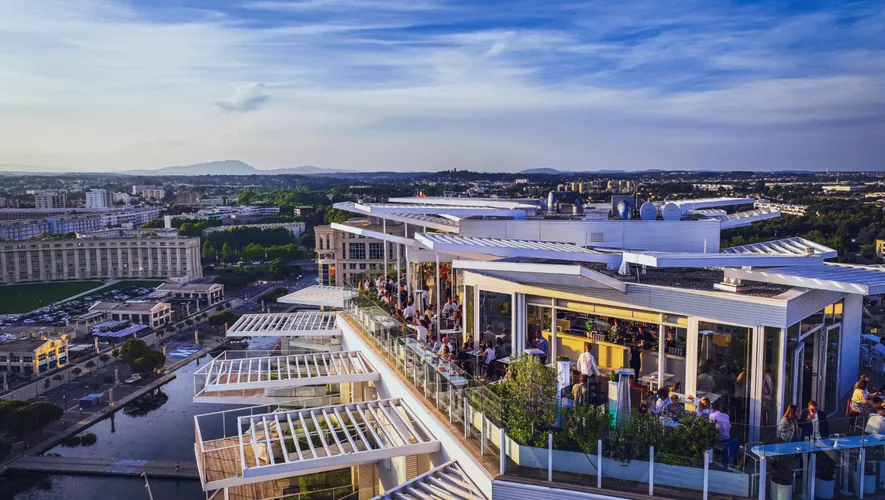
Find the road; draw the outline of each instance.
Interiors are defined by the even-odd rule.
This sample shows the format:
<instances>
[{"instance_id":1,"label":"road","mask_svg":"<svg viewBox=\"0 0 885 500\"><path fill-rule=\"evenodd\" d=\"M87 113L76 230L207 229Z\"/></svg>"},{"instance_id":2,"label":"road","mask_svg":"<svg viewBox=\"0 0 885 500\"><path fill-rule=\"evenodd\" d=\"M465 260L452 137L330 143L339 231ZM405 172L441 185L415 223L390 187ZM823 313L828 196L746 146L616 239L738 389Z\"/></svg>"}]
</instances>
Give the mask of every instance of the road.
<instances>
[{"instance_id":1,"label":"road","mask_svg":"<svg viewBox=\"0 0 885 500\"><path fill-rule=\"evenodd\" d=\"M67 404L68 411L76 411L79 407L78 402L80 398L89 394L106 390L103 381L105 376L113 376L115 367L120 371L118 375L120 382L133 375L129 364L121 361L117 361L77 378L69 383L40 394L36 400L53 402L59 405ZM285 287L291 291L295 291L315 284L317 273L313 271L304 274L300 280L295 275L284 280L263 285L247 287L224 294L226 300L237 298L248 302L244 305L231 309L235 314L256 313L260 312L260 306L257 302L257 297L278 286ZM185 328L174 335L167 335L156 349L162 349L162 345L166 346L167 354L181 347L194 347L193 334L195 330L207 331L210 327L206 323ZM98 384L100 388L97 392L91 388L92 384ZM119 400L122 394L117 395L115 390L115 398Z\"/></svg>"}]
</instances>

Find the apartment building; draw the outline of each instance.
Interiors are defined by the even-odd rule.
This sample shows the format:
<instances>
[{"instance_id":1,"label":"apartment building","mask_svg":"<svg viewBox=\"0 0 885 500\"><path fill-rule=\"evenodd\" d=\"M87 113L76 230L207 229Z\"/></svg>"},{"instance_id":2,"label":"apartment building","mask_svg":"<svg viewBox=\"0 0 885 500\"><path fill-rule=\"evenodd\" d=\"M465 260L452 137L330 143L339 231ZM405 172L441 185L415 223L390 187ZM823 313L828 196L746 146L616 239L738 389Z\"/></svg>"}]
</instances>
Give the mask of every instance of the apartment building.
<instances>
[{"instance_id":1,"label":"apartment building","mask_svg":"<svg viewBox=\"0 0 885 500\"><path fill-rule=\"evenodd\" d=\"M143 189L140 194L141 198L148 200L162 200L165 196L166 193L164 189L160 188Z\"/></svg>"},{"instance_id":2,"label":"apartment building","mask_svg":"<svg viewBox=\"0 0 885 500\"><path fill-rule=\"evenodd\" d=\"M11 283L109 278L123 278L146 277L165 278L176 277L197 278L203 276L200 261L200 239L195 237L150 237L101 238L75 238L52 240L9 242L0 242L0 283Z\"/></svg>"},{"instance_id":3,"label":"apartment building","mask_svg":"<svg viewBox=\"0 0 885 500\"><path fill-rule=\"evenodd\" d=\"M406 225L398 222L389 222L385 225L375 219L355 219L341 224L356 229L359 233L347 232L336 229L334 225L315 226L314 230L320 283L324 285L343 286L356 276L382 274L386 268L395 269L397 246L387 242L387 251L385 255L385 242L373 236L377 233L385 233L392 236L404 237ZM385 256L390 261L390 265L385 267Z\"/></svg>"},{"instance_id":4,"label":"apartment building","mask_svg":"<svg viewBox=\"0 0 885 500\"><path fill-rule=\"evenodd\" d=\"M114 204L113 194L107 190L101 189L93 189L86 192L86 208L112 208Z\"/></svg>"},{"instance_id":5,"label":"apartment building","mask_svg":"<svg viewBox=\"0 0 885 500\"><path fill-rule=\"evenodd\" d=\"M67 193L60 190L41 190L35 192L35 207L39 209L58 208L62 208L67 207Z\"/></svg>"},{"instance_id":6,"label":"apartment building","mask_svg":"<svg viewBox=\"0 0 885 500\"><path fill-rule=\"evenodd\" d=\"M162 209L138 208L127 210L117 210L95 209L90 213L79 213L73 216L68 212L60 212L67 215L56 216L54 212L49 212L50 216L38 219L22 219L0 220L0 239L19 241L29 239L42 234L64 234L96 231L113 226L130 225L137 227L160 214ZM38 215L41 211L28 211L33 215Z\"/></svg>"},{"instance_id":7,"label":"apartment building","mask_svg":"<svg viewBox=\"0 0 885 500\"><path fill-rule=\"evenodd\" d=\"M194 205L200 203L200 194L196 192L186 191L181 191L176 193L175 203L179 205Z\"/></svg>"}]
</instances>

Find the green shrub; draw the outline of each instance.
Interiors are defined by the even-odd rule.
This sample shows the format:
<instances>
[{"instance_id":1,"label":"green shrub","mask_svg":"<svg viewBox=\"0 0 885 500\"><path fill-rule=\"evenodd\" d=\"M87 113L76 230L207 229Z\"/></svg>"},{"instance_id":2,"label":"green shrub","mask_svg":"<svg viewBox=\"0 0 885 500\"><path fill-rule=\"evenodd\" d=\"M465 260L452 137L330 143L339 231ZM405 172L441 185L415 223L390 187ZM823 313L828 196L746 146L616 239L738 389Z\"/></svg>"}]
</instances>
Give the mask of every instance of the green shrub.
<instances>
[{"instance_id":1,"label":"green shrub","mask_svg":"<svg viewBox=\"0 0 885 500\"><path fill-rule=\"evenodd\" d=\"M83 435L80 439L82 446L91 446L95 444L97 440L96 434L92 433L88 433Z\"/></svg>"},{"instance_id":2,"label":"green shrub","mask_svg":"<svg viewBox=\"0 0 885 500\"><path fill-rule=\"evenodd\" d=\"M81 438L78 436L69 436L61 441L61 445L64 447L75 447L80 446L81 442Z\"/></svg>"}]
</instances>

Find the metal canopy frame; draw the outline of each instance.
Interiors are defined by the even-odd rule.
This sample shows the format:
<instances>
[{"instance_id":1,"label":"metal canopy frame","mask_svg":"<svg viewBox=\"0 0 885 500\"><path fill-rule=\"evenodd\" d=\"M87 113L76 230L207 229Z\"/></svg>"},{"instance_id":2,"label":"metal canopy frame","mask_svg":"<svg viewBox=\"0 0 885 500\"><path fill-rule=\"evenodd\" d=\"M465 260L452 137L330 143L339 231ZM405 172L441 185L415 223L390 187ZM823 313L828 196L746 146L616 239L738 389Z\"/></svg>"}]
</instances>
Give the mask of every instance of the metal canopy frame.
<instances>
[{"instance_id":1,"label":"metal canopy frame","mask_svg":"<svg viewBox=\"0 0 885 500\"><path fill-rule=\"evenodd\" d=\"M487 500L487 498L464 471L456 461L450 461L385 492L371 500L449 500L453 499L472 500Z\"/></svg>"},{"instance_id":2,"label":"metal canopy frame","mask_svg":"<svg viewBox=\"0 0 885 500\"><path fill-rule=\"evenodd\" d=\"M418 243L414 239L389 234L381 232L360 228L339 223L331 223L330 227L335 230L358 235L368 238L372 238L398 244L414 247L418 247Z\"/></svg>"},{"instance_id":3,"label":"metal canopy frame","mask_svg":"<svg viewBox=\"0 0 885 500\"><path fill-rule=\"evenodd\" d=\"M293 313L249 314L243 314L227 331L225 335L229 337L252 336L334 336L342 334L335 324L337 312L302 311Z\"/></svg>"},{"instance_id":4,"label":"metal canopy frame","mask_svg":"<svg viewBox=\"0 0 885 500\"><path fill-rule=\"evenodd\" d=\"M505 261L484 261L456 260L452 262L454 268L472 271L482 275L531 286L556 286L581 287L580 285L610 288L623 293L627 292L627 284L617 279L579 265L511 262Z\"/></svg>"},{"instance_id":5,"label":"metal canopy frame","mask_svg":"<svg viewBox=\"0 0 885 500\"><path fill-rule=\"evenodd\" d=\"M395 457L439 452L440 444L403 400L394 398L321 407L238 416L235 437L199 442L200 466L213 471L212 479L208 478L203 489L214 489L302 475L365 464ZM225 462L223 471L217 468L223 452L225 457L233 456L236 463Z\"/></svg>"},{"instance_id":6,"label":"metal canopy frame","mask_svg":"<svg viewBox=\"0 0 885 500\"><path fill-rule=\"evenodd\" d=\"M497 208L486 206L448 205L416 204L370 203L357 203L353 206L360 211L371 215L382 214L399 214L454 215L463 217L478 216L521 217L525 215L525 209Z\"/></svg>"},{"instance_id":7,"label":"metal canopy frame","mask_svg":"<svg viewBox=\"0 0 885 500\"><path fill-rule=\"evenodd\" d=\"M626 263L659 268L739 267L747 266L764 267L789 266L822 266L823 258L819 256L760 254L725 253L639 252L623 252L623 258Z\"/></svg>"},{"instance_id":8,"label":"metal canopy frame","mask_svg":"<svg viewBox=\"0 0 885 500\"><path fill-rule=\"evenodd\" d=\"M838 257L837 251L833 249L806 239L799 237L783 239L725 248L720 249L720 253L729 254L756 255L783 255L806 256L817 256L825 259Z\"/></svg>"},{"instance_id":9,"label":"metal canopy frame","mask_svg":"<svg viewBox=\"0 0 885 500\"><path fill-rule=\"evenodd\" d=\"M397 197L388 199L390 203L414 204L429 205L452 206L489 207L511 209L539 209L540 207L537 200L503 199L481 198L428 197Z\"/></svg>"},{"instance_id":10,"label":"metal canopy frame","mask_svg":"<svg viewBox=\"0 0 885 500\"><path fill-rule=\"evenodd\" d=\"M388 220L432 229L443 232L457 233L459 229L457 221L448 218L425 214L407 214L397 213L393 214L387 213L382 214L380 213L373 214L358 209L353 202L340 202L333 204L334 208Z\"/></svg>"},{"instance_id":11,"label":"metal canopy frame","mask_svg":"<svg viewBox=\"0 0 885 500\"><path fill-rule=\"evenodd\" d=\"M885 293L885 268L870 266L860 266L827 263L822 266L810 267L786 267L767 269L725 269L725 278L740 279L814 289L833 291L853 294L872 295Z\"/></svg>"},{"instance_id":12,"label":"metal canopy frame","mask_svg":"<svg viewBox=\"0 0 885 500\"><path fill-rule=\"evenodd\" d=\"M341 287L317 285L313 285L296 291L278 298L277 302L281 303L307 306L344 308L345 302L354 296L355 292Z\"/></svg>"},{"instance_id":13,"label":"metal canopy frame","mask_svg":"<svg viewBox=\"0 0 885 500\"><path fill-rule=\"evenodd\" d=\"M721 197L719 198L708 198L677 200L669 200L670 203L674 203L680 207L683 216L689 215L691 211L715 207L731 206L749 204L754 204L756 199L750 198L743 198Z\"/></svg>"},{"instance_id":14,"label":"metal canopy frame","mask_svg":"<svg viewBox=\"0 0 885 500\"><path fill-rule=\"evenodd\" d=\"M606 263L617 266L621 259L618 254L600 252L592 249L582 247L572 243L551 242L497 238L473 237L433 233L427 234L416 234L415 239L434 251L453 253L490 255L508 258L532 258L565 261Z\"/></svg>"},{"instance_id":15,"label":"metal canopy frame","mask_svg":"<svg viewBox=\"0 0 885 500\"><path fill-rule=\"evenodd\" d=\"M204 385L197 395L206 392L261 388L285 388L356 382L379 381L381 376L360 351L346 351L344 352L318 352L314 354L282 355L226 359L226 353L222 354L194 373L195 380L205 380Z\"/></svg>"},{"instance_id":16,"label":"metal canopy frame","mask_svg":"<svg viewBox=\"0 0 885 500\"><path fill-rule=\"evenodd\" d=\"M780 211L772 209L763 208L731 214L721 221L720 225L720 229L728 229L748 226L755 222L781 216Z\"/></svg>"}]
</instances>

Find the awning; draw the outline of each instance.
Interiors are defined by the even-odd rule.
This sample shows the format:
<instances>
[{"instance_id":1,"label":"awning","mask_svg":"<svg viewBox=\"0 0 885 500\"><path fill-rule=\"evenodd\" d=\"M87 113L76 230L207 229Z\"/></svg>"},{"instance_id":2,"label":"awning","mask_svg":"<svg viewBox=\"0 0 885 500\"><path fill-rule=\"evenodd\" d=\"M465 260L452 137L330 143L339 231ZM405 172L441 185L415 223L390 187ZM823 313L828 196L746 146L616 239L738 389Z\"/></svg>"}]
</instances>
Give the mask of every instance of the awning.
<instances>
[{"instance_id":1,"label":"awning","mask_svg":"<svg viewBox=\"0 0 885 500\"><path fill-rule=\"evenodd\" d=\"M755 222L781 216L780 215L780 211L765 208L759 209L731 214L721 221L720 225L720 229L728 229L748 226Z\"/></svg>"},{"instance_id":2,"label":"awning","mask_svg":"<svg viewBox=\"0 0 885 500\"><path fill-rule=\"evenodd\" d=\"M303 311L294 313L250 314L244 314L227 330L226 336L231 337L254 336L333 336L342 334L335 326L336 312Z\"/></svg>"},{"instance_id":3,"label":"awning","mask_svg":"<svg viewBox=\"0 0 885 500\"><path fill-rule=\"evenodd\" d=\"M768 269L725 269L725 277L729 278L785 285L804 288L834 291L854 294L873 295L885 293L885 268L872 266L859 266L827 263L822 266L785 267Z\"/></svg>"},{"instance_id":4,"label":"awning","mask_svg":"<svg viewBox=\"0 0 885 500\"><path fill-rule=\"evenodd\" d=\"M345 308L345 302L354 296L355 292L341 287L316 285L304 288L278 298L277 302L281 303L308 306Z\"/></svg>"},{"instance_id":5,"label":"awning","mask_svg":"<svg viewBox=\"0 0 885 500\"><path fill-rule=\"evenodd\" d=\"M473 237L434 233L415 234L415 239L434 251L458 254L481 254L507 258L531 258L558 261L589 262L605 263L616 266L620 263L621 259L618 254L600 252L571 243L551 242L497 238Z\"/></svg>"},{"instance_id":6,"label":"awning","mask_svg":"<svg viewBox=\"0 0 885 500\"><path fill-rule=\"evenodd\" d=\"M486 500L486 497L459 465L456 461L451 461L420 475L409 481L391 489L376 497L372 500L449 500L453 499L472 500Z\"/></svg>"}]
</instances>

